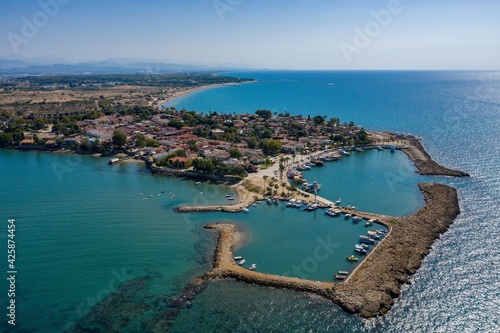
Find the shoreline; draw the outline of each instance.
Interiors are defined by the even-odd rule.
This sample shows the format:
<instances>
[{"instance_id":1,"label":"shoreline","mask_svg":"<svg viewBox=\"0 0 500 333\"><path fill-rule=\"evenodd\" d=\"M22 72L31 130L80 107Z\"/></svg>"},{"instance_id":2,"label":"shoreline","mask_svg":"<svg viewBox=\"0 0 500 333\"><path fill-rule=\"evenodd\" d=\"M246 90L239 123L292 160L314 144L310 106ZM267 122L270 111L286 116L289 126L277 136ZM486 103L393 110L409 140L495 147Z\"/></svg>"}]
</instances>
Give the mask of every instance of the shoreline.
<instances>
[{"instance_id":1,"label":"shoreline","mask_svg":"<svg viewBox=\"0 0 500 333\"><path fill-rule=\"evenodd\" d=\"M457 170L447 168L441 165L434 161L424 148L421 142L416 138L408 136L404 138L409 141L409 148L403 148L402 150L413 162L417 168L419 174L424 175L444 176L463 177L469 177L470 174Z\"/></svg>"},{"instance_id":2,"label":"shoreline","mask_svg":"<svg viewBox=\"0 0 500 333\"><path fill-rule=\"evenodd\" d=\"M410 283L409 277L417 271L436 239L449 228L460 213L457 191L453 187L436 183L422 183L417 184L424 197L426 205L410 216L395 217L351 210L344 207L338 207L344 213L354 213L366 219L375 218L389 230L386 236L354 270L344 282L322 282L274 275L250 271L239 266L233 260L233 251L237 243L236 237L237 231L235 223L214 223L204 227L213 230L217 233L217 244L214 252L213 269L194 280L207 282L211 280L229 278L266 287L284 288L302 292L311 292L330 300L345 311L367 319L386 314L394 304L394 300L400 296L402 284ZM400 148L417 167L419 174L464 177L470 174L446 168L433 161L418 139L411 136L399 136L389 133L390 137L407 140L409 144ZM233 186L240 196L239 202L234 204L211 206L190 206L176 207L179 212L197 212L212 211L239 212L248 207L258 198L263 200L264 196L248 191L242 182ZM336 206L333 202L318 196L317 198L323 208ZM259 184L262 173L247 178L255 186ZM264 172L271 173L271 169Z\"/></svg>"},{"instance_id":3,"label":"shoreline","mask_svg":"<svg viewBox=\"0 0 500 333\"><path fill-rule=\"evenodd\" d=\"M160 101L155 102L153 106L154 106L155 109L158 109L167 103L184 96L190 94L204 90L220 87L229 86L238 86L242 84L256 82L255 80L253 81L244 82L236 83L235 82L229 83L224 83L207 85L197 86L199 87L188 88L185 90L177 91L167 98Z\"/></svg>"},{"instance_id":4,"label":"shoreline","mask_svg":"<svg viewBox=\"0 0 500 333\"><path fill-rule=\"evenodd\" d=\"M460 212L457 193L455 189L446 185L431 183L420 183L419 187L424 195L426 205L412 216L396 218L395 222L389 222L390 232L357 267L344 283L324 282L267 274L248 270L237 265L233 259L233 250L238 241L236 224L231 222L207 224L205 228L216 232L218 236L214 256L212 270L193 280L198 282L229 278L266 287L284 288L302 292L311 292L332 301L346 312L356 314L364 318L373 318L387 313L400 295L402 284L410 282L409 277L416 272L436 239L448 229Z\"/></svg>"}]
</instances>

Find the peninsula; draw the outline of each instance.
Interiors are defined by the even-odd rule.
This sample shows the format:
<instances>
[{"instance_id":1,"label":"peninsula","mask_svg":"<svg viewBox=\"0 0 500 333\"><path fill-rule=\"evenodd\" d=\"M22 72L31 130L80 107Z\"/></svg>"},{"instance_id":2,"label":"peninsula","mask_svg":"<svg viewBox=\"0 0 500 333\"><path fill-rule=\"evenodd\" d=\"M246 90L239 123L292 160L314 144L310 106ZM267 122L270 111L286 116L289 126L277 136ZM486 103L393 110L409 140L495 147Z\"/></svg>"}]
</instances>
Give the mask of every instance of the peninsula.
<instances>
[{"instance_id":1,"label":"peninsula","mask_svg":"<svg viewBox=\"0 0 500 333\"><path fill-rule=\"evenodd\" d=\"M72 77L38 78L4 81L0 92L5 97L1 106L0 146L25 150L40 150L109 156L121 153L127 158L143 159L153 173L231 183L240 200L231 205L177 207L178 212L207 211L240 212L257 200L267 198L275 200L294 198L305 203L312 202L313 197L302 188L302 181L295 170L303 165L304 158L319 164L325 158L337 160L350 150L373 149L403 150L414 163L419 173L424 175L469 176L463 172L446 168L433 161L417 137L386 132L370 132L351 123L343 123L337 118L272 113L268 110L258 110L253 114L201 114L196 112L162 107L163 102L192 90L219 84L239 84L250 80L206 75L156 78L154 84L142 77L85 77L93 83L83 83ZM204 285L212 279L231 278L250 283L314 293L323 296L349 312L368 318L385 314L400 294L400 288L418 268L434 242L453 222L460 212L456 190L448 186L434 183L420 183L419 187L424 196L426 205L413 215L400 218L356 211L349 207L338 207L326 198L317 197L319 207L340 209L342 213L353 213L365 219L376 219L390 230L386 236L343 283L321 282L264 274L244 269L234 263L233 252L238 236L235 223L210 224L206 228L217 231L218 237L212 269L192 281L190 285ZM162 85L173 82L177 83L166 87ZM110 164L121 160L111 159Z\"/></svg>"}]
</instances>

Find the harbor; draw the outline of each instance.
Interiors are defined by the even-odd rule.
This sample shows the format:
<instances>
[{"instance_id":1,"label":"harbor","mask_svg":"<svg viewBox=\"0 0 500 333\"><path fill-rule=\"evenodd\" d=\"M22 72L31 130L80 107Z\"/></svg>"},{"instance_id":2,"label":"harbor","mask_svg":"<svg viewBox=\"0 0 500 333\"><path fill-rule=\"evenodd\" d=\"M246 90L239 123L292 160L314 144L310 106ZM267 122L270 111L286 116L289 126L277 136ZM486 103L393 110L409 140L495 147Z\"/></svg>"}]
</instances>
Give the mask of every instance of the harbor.
<instances>
[{"instance_id":1,"label":"harbor","mask_svg":"<svg viewBox=\"0 0 500 333\"><path fill-rule=\"evenodd\" d=\"M366 257L348 277L341 279L342 283L324 282L261 273L244 268L235 263L233 250L238 241L236 224L226 222L206 225L207 229L214 230L217 234L217 242L215 250L212 270L194 280L205 281L213 279L230 278L267 287L285 288L299 291L315 293L330 300L348 312L357 314L365 318L371 318L384 314L392 307L395 298L399 297L401 284L408 282L408 277L417 270L435 239L448 228L459 213L458 201L456 190L445 185L430 183L423 183L419 186L425 197L426 206L413 215L408 217L397 218L387 222L390 230L384 238Z\"/></svg>"}]
</instances>

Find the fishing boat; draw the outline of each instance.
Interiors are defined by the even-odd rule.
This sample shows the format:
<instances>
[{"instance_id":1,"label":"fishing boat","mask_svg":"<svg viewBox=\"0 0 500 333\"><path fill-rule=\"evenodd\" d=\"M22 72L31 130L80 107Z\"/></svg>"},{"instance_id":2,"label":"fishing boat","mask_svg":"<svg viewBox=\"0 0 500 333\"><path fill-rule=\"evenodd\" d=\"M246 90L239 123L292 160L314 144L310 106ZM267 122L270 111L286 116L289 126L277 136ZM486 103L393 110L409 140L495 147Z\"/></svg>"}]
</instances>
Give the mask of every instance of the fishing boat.
<instances>
[{"instance_id":1,"label":"fishing boat","mask_svg":"<svg viewBox=\"0 0 500 333\"><path fill-rule=\"evenodd\" d=\"M315 166L323 166L324 164L320 159L316 159L311 161Z\"/></svg>"},{"instance_id":2,"label":"fishing boat","mask_svg":"<svg viewBox=\"0 0 500 333\"><path fill-rule=\"evenodd\" d=\"M249 268L249 270L253 270L252 271L256 269L256 265L254 262Z\"/></svg>"},{"instance_id":3,"label":"fishing boat","mask_svg":"<svg viewBox=\"0 0 500 333\"><path fill-rule=\"evenodd\" d=\"M319 204L315 203L308 205L306 208L307 211L311 211L315 210L319 208Z\"/></svg>"},{"instance_id":4,"label":"fishing boat","mask_svg":"<svg viewBox=\"0 0 500 333\"><path fill-rule=\"evenodd\" d=\"M246 261L247 260L243 259L238 262L238 263L240 266L244 264Z\"/></svg>"},{"instance_id":5,"label":"fishing boat","mask_svg":"<svg viewBox=\"0 0 500 333\"><path fill-rule=\"evenodd\" d=\"M362 220L362 217L357 216L353 216L352 219L353 222L358 222Z\"/></svg>"},{"instance_id":6,"label":"fishing boat","mask_svg":"<svg viewBox=\"0 0 500 333\"><path fill-rule=\"evenodd\" d=\"M359 260L358 258L353 256L353 255L346 257L346 259L347 261L356 262Z\"/></svg>"},{"instance_id":7,"label":"fishing boat","mask_svg":"<svg viewBox=\"0 0 500 333\"><path fill-rule=\"evenodd\" d=\"M378 150L382 150L384 149L380 146L377 146L376 149Z\"/></svg>"},{"instance_id":8,"label":"fishing boat","mask_svg":"<svg viewBox=\"0 0 500 333\"><path fill-rule=\"evenodd\" d=\"M373 225L374 221L375 220L371 219L369 220L365 223L365 227L367 227Z\"/></svg>"},{"instance_id":9,"label":"fishing boat","mask_svg":"<svg viewBox=\"0 0 500 333\"><path fill-rule=\"evenodd\" d=\"M302 184L302 190L307 191L305 192L313 193L317 191L321 188L321 185L315 181L312 181L314 182L310 184L306 182Z\"/></svg>"},{"instance_id":10,"label":"fishing boat","mask_svg":"<svg viewBox=\"0 0 500 333\"><path fill-rule=\"evenodd\" d=\"M362 235L360 235L359 238L360 243L369 244L373 244L376 242L368 236Z\"/></svg>"},{"instance_id":11,"label":"fishing boat","mask_svg":"<svg viewBox=\"0 0 500 333\"><path fill-rule=\"evenodd\" d=\"M272 204L272 201L269 197L267 200L267 204L270 204L268 205Z\"/></svg>"},{"instance_id":12,"label":"fishing boat","mask_svg":"<svg viewBox=\"0 0 500 333\"><path fill-rule=\"evenodd\" d=\"M352 214L345 214L345 219L347 220L351 218L352 216Z\"/></svg>"},{"instance_id":13,"label":"fishing boat","mask_svg":"<svg viewBox=\"0 0 500 333\"><path fill-rule=\"evenodd\" d=\"M340 198L336 200L335 203L337 205L338 205L342 202Z\"/></svg>"},{"instance_id":14,"label":"fishing boat","mask_svg":"<svg viewBox=\"0 0 500 333\"><path fill-rule=\"evenodd\" d=\"M364 249L360 248L355 248L354 251L362 255L366 255L367 253L368 252Z\"/></svg>"},{"instance_id":15,"label":"fishing boat","mask_svg":"<svg viewBox=\"0 0 500 333\"><path fill-rule=\"evenodd\" d=\"M235 256L234 259L236 261L240 260L244 257L240 256Z\"/></svg>"},{"instance_id":16,"label":"fishing boat","mask_svg":"<svg viewBox=\"0 0 500 333\"><path fill-rule=\"evenodd\" d=\"M243 211L243 212L248 213L249 211L249 209L248 208L244 208Z\"/></svg>"},{"instance_id":17,"label":"fishing boat","mask_svg":"<svg viewBox=\"0 0 500 333\"><path fill-rule=\"evenodd\" d=\"M370 247L366 244L359 243L354 245L356 249L357 248L361 248L367 250L369 250Z\"/></svg>"},{"instance_id":18,"label":"fishing boat","mask_svg":"<svg viewBox=\"0 0 500 333\"><path fill-rule=\"evenodd\" d=\"M346 279L346 276L345 275L335 274L334 275L334 279L338 280L342 280Z\"/></svg>"},{"instance_id":19,"label":"fishing boat","mask_svg":"<svg viewBox=\"0 0 500 333\"><path fill-rule=\"evenodd\" d=\"M228 197L228 200L233 201L231 200L235 200L235 198L233 197Z\"/></svg>"},{"instance_id":20,"label":"fishing boat","mask_svg":"<svg viewBox=\"0 0 500 333\"><path fill-rule=\"evenodd\" d=\"M338 274L341 275L347 275L350 273L347 271L339 271Z\"/></svg>"},{"instance_id":21,"label":"fishing boat","mask_svg":"<svg viewBox=\"0 0 500 333\"><path fill-rule=\"evenodd\" d=\"M364 150L358 147L354 149L359 152L363 152Z\"/></svg>"},{"instance_id":22,"label":"fishing boat","mask_svg":"<svg viewBox=\"0 0 500 333\"><path fill-rule=\"evenodd\" d=\"M349 156L350 154L350 153L344 150L339 150L338 153L342 156Z\"/></svg>"},{"instance_id":23,"label":"fishing boat","mask_svg":"<svg viewBox=\"0 0 500 333\"><path fill-rule=\"evenodd\" d=\"M296 200L297 199L291 199L287 202L286 206L288 207L292 207L295 206Z\"/></svg>"}]
</instances>

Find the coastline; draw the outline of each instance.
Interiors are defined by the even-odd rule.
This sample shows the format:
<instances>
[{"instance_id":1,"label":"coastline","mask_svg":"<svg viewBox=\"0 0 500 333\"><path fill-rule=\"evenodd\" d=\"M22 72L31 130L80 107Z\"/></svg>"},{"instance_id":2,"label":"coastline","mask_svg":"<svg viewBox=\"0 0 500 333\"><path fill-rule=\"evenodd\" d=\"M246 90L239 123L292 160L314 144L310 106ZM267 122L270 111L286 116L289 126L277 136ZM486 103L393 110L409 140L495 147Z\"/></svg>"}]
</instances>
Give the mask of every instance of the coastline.
<instances>
[{"instance_id":1,"label":"coastline","mask_svg":"<svg viewBox=\"0 0 500 333\"><path fill-rule=\"evenodd\" d=\"M395 217L355 211L340 207L343 213L354 213L365 218L376 218L390 230L386 236L356 268L344 282L323 282L266 274L248 270L236 265L233 259L233 251L238 242L236 224L227 222L211 224L204 227L218 234L212 269L194 280L208 282L213 279L229 278L266 287L284 288L304 292L312 292L330 300L348 313L352 313L364 318L373 318L387 313L394 304L394 300L400 296L402 285L410 282L409 277L416 272L436 239L449 228L460 213L457 192L455 188L446 185L434 183L421 183L417 185L424 196L425 206L411 216ZM408 145L400 148L414 162L419 174L464 177L469 175L463 172L446 168L435 162L415 137L402 137L408 141ZM234 186L240 197L238 204L211 206L186 206L176 208L180 212L196 211L200 212L213 210L231 212L238 212L251 205L257 198L262 199L262 195L254 196L240 183ZM330 207L334 205L331 201L318 197L322 207ZM254 186L260 178L258 174L249 179ZM273 170L266 170L267 174Z\"/></svg>"},{"instance_id":2,"label":"coastline","mask_svg":"<svg viewBox=\"0 0 500 333\"><path fill-rule=\"evenodd\" d=\"M359 315L364 318L373 318L377 316L386 314L394 304L394 299L399 297L402 284L409 283L409 276L415 273L430 250L433 243L439 236L446 231L460 213L456 189L445 185L433 183L422 183L418 185L424 196L426 205L416 213L408 217L394 218L392 222L384 222L390 224L390 233L375 247L370 256L363 260L345 283L322 282L267 274L248 270L237 265L233 259L233 250L238 241L236 224L228 222L210 224L204 227L214 231L218 234L212 269L207 273L195 278L196 283L203 281L207 282L214 279L229 278L266 287L272 287L289 289L297 291L314 293L330 300L347 312Z\"/></svg>"},{"instance_id":3,"label":"coastline","mask_svg":"<svg viewBox=\"0 0 500 333\"><path fill-rule=\"evenodd\" d=\"M465 177L469 177L469 174L461 171L447 168L440 165L434 161L424 148L422 144L417 138L411 137L404 137L409 143L409 147L402 149L405 154L413 161L418 170L418 173L422 175L437 175L442 176Z\"/></svg>"},{"instance_id":4,"label":"coastline","mask_svg":"<svg viewBox=\"0 0 500 333\"><path fill-rule=\"evenodd\" d=\"M229 86L236 86L247 83L251 83L256 82L255 80L253 81L244 82L236 83L224 83L208 85L204 85L192 88L188 88L184 90L177 91L167 98L159 101L155 101L154 108L157 109L161 107L165 104L183 96L204 90L220 87Z\"/></svg>"}]
</instances>

